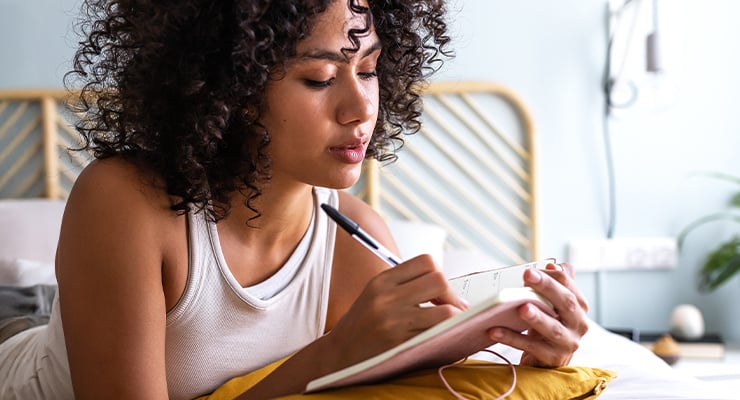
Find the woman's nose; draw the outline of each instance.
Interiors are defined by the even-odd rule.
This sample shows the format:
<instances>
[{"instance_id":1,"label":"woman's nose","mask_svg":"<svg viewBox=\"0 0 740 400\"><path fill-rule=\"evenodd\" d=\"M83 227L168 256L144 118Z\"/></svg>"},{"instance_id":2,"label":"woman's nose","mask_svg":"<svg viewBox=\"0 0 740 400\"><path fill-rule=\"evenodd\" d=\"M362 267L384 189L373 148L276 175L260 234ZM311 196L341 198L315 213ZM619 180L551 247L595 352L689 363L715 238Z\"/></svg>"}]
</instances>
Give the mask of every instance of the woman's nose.
<instances>
[{"instance_id":1,"label":"woman's nose","mask_svg":"<svg viewBox=\"0 0 740 400\"><path fill-rule=\"evenodd\" d=\"M374 89L377 82L364 82L354 78L351 83L342 88L340 100L337 109L337 120L341 125L352 124L358 124L366 122L376 113L376 97L377 89Z\"/></svg>"}]
</instances>

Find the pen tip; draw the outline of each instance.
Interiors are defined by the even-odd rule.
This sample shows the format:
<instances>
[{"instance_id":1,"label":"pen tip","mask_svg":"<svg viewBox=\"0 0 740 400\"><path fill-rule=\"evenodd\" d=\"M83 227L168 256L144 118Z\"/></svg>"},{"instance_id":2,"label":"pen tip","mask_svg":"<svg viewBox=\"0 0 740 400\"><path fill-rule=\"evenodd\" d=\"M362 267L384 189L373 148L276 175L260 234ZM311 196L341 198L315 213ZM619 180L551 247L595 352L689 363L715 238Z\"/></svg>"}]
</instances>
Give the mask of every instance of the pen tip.
<instances>
[{"instance_id":1,"label":"pen tip","mask_svg":"<svg viewBox=\"0 0 740 400\"><path fill-rule=\"evenodd\" d=\"M333 207L325 203L321 203L321 207L329 216L333 220L338 224L344 229L351 233L355 233L358 229L359 225L353 221Z\"/></svg>"}]
</instances>

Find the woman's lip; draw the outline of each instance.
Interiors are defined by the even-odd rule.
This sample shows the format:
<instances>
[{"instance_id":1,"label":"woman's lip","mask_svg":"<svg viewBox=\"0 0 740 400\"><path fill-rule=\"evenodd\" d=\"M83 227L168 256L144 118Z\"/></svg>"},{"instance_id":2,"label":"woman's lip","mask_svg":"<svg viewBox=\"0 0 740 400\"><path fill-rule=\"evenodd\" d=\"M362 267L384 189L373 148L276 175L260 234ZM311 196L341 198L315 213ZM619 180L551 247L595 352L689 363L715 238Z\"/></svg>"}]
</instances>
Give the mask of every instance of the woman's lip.
<instances>
[{"instance_id":1,"label":"woman's lip","mask_svg":"<svg viewBox=\"0 0 740 400\"><path fill-rule=\"evenodd\" d=\"M366 145L368 141L365 137L366 136L361 136L363 137L355 138L340 145L330 147L333 149L336 148L359 147L364 146Z\"/></svg>"},{"instance_id":2,"label":"woman's lip","mask_svg":"<svg viewBox=\"0 0 740 400\"><path fill-rule=\"evenodd\" d=\"M330 147L329 150L331 154L341 161L346 163L355 164L363 161L365 157L365 151L366 153L365 145L360 141L359 143L355 143L347 145Z\"/></svg>"}]
</instances>

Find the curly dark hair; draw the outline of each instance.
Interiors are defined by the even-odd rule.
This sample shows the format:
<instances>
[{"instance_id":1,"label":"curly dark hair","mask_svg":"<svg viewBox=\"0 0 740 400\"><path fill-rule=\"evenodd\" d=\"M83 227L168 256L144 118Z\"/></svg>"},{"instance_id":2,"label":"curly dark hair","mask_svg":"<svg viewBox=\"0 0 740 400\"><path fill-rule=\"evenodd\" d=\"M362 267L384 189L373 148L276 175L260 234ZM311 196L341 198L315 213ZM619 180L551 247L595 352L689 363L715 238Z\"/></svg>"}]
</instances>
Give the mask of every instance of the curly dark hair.
<instances>
[{"instance_id":1,"label":"curly dark hair","mask_svg":"<svg viewBox=\"0 0 740 400\"><path fill-rule=\"evenodd\" d=\"M270 142L269 134L260 122L266 84L295 53L297 42L306 37L316 19L334 0L84 0L79 29L84 38L73 59L73 69L65 75L65 86L81 89L77 109L84 116L76 125L84 140L83 150L92 151L96 158L119 156L160 175L167 193L178 198L170 208L184 213L190 204L208 211L213 219L219 220L229 213L229 195L238 190L246 196L246 204L259 215L251 204L261 194L260 185L271 178L271 164L266 149ZM381 161L395 161L395 151L403 145L402 134L415 133L420 127L422 85L450 54L444 0L370 0L367 7L358 0L346 0L352 12L365 15L366 27L347 32L353 48L343 49L344 54L358 51L360 37L368 32L373 23L383 49L376 68L380 99L378 121L366 155Z\"/></svg>"}]
</instances>

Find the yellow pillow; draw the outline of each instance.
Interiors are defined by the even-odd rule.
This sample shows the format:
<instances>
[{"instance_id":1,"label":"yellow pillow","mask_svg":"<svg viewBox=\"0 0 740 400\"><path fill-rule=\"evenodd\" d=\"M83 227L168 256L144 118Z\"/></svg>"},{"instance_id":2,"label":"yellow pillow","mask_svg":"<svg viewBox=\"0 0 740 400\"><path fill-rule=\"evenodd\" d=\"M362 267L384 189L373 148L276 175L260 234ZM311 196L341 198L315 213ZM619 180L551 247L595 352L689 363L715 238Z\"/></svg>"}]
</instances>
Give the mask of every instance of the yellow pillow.
<instances>
[{"instance_id":1,"label":"yellow pillow","mask_svg":"<svg viewBox=\"0 0 740 400\"><path fill-rule=\"evenodd\" d=\"M552 399L556 400L573 399L585 400L597 398L616 374L611 371L595 368L579 366L571 366L548 369L524 366L516 366L516 387L506 400L535 399L541 400ZM442 382L436 369L428 369L407 374L375 384L353 386L309 394L284 396L281 400L391 399L407 400L414 399L432 400L437 399L449 400L453 397ZM495 364L487 362L470 360L461 365L444 369L444 377L454 390L467 399L487 399L496 398L508 390L512 382L511 368L505 364ZM283 359L251 373L231 379L209 395L201 397L197 400L230 400L254 385L283 363ZM467 368L472 365L485 367Z\"/></svg>"}]
</instances>

